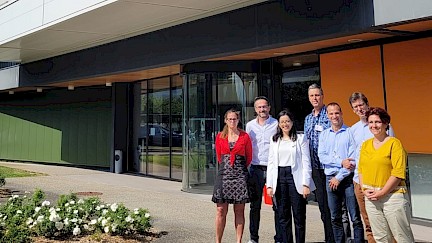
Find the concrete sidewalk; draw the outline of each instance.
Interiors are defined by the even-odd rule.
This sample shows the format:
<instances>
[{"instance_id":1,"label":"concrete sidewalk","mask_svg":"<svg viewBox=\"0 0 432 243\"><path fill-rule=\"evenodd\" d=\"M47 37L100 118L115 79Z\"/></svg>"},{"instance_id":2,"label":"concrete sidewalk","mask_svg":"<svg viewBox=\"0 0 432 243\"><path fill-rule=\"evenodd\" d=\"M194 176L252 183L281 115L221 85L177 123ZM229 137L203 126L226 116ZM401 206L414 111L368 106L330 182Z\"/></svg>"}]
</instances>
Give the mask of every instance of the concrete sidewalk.
<instances>
[{"instance_id":1,"label":"concrete sidewalk","mask_svg":"<svg viewBox=\"0 0 432 243\"><path fill-rule=\"evenodd\" d=\"M130 208L142 207L149 209L154 220L153 225L156 230L168 233L154 242L184 242L193 243L214 242L214 227L215 205L211 201L211 195L195 194L181 192L181 182L176 182L123 174L116 174L94 170L69 167L24 163L0 162L0 165L48 174L44 176L7 179L6 187L19 192L32 191L36 188L40 188L47 194L47 198L53 202L59 195L74 192L98 192L103 194L99 196L105 203L123 203ZM318 207L314 205L307 205L307 219L306 242L322 242L324 238ZM260 232L260 242L269 243L273 242L274 229L273 212L270 206L263 205ZM432 228L413 224L412 226L416 240L420 242L432 242ZM224 242L235 242L232 207L230 209L224 236ZM249 238L248 228L248 215L249 207L246 206L246 224L243 242L247 242Z\"/></svg>"}]
</instances>

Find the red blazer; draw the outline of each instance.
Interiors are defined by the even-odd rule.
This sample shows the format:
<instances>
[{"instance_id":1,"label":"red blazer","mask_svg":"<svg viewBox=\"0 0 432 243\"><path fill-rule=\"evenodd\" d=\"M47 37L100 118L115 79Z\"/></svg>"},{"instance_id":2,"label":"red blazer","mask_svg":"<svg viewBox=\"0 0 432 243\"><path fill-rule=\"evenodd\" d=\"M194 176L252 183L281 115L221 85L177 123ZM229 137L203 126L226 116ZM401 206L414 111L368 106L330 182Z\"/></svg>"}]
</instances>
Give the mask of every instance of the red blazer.
<instances>
[{"instance_id":1,"label":"red blazer","mask_svg":"<svg viewBox=\"0 0 432 243\"><path fill-rule=\"evenodd\" d=\"M245 157L246 159L246 167L247 165L248 167L251 162L252 158L252 145L251 140L248 134L244 131L240 130L240 132L239 137L232 150L230 150L229 143L227 138L224 139L220 137L221 133L220 132L217 134L215 143L216 147L216 154L218 163L221 163L221 156L225 154L230 154L230 162L232 167L234 164L235 159L235 155L240 155Z\"/></svg>"}]
</instances>

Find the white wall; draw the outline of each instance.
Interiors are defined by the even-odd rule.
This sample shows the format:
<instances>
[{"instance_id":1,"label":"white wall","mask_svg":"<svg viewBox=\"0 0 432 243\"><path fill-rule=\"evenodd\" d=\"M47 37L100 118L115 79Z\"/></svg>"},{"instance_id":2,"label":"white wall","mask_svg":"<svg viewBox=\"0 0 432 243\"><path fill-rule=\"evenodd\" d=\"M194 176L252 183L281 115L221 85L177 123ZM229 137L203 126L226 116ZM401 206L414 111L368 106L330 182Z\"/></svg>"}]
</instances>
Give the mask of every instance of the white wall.
<instances>
[{"instance_id":1,"label":"white wall","mask_svg":"<svg viewBox=\"0 0 432 243\"><path fill-rule=\"evenodd\" d=\"M432 0L374 0L374 7L375 25L380 25L403 21L416 19L425 17L432 16Z\"/></svg>"},{"instance_id":2,"label":"white wall","mask_svg":"<svg viewBox=\"0 0 432 243\"><path fill-rule=\"evenodd\" d=\"M16 67L12 67L3 69L0 70L0 90L2 90L14 88L18 87L19 77L19 66L14 66Z\"/></svg>"},{"instance_id":3,"label":"white wall","mask_svg":"<svg viewBox=\"0 0 432 243\"><path fill-rule=\"evenodd\" d=\"M8 42L14 39L31 33L47 27L51 25L65 20L94 9L116 1L116 0L45 0L19 0L0 10L0 44Z\"/></svg>"}]
</instances>

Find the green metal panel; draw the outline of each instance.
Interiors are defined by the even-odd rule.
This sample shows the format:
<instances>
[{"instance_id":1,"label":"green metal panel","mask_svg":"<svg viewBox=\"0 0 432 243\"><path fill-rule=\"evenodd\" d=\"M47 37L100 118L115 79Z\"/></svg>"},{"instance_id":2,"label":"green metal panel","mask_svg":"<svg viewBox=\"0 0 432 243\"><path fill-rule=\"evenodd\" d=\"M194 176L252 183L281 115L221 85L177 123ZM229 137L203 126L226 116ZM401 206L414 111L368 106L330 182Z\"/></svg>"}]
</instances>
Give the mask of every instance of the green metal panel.
<instances>
[{"instance_id":1,"label":"green metal panel","mask_svg":"<svg viewBox=\"0 0 432 243\"><path fill-rule=\"evenodd\" d=\"M106 167L110 166L112 116L111 101L111 91L107 87L91 88L66 92L62 90L49 90L43 95L37 94L33 98L31 93L21 97L15 97L8 100L3 97L0 102L0 159L58 163Z\"/></svg>"}]
</instances>

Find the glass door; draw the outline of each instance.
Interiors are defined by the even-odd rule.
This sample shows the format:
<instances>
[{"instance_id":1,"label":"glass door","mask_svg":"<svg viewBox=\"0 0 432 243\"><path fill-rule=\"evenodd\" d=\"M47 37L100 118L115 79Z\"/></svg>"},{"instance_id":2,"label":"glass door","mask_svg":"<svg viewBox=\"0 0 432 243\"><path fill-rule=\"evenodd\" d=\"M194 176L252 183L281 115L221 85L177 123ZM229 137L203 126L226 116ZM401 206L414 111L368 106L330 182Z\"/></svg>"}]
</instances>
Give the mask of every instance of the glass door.
<instances>
[{"instance_id":1,"label":"glass door","mask_svg":"<svg viewBox=\"0 0 432 243\"><path fill-rule=\"evenodd\" d=\"M224 127L224 115L227 110L231 108L235 108L241 112L241 122L239 126L244 129L246 122L254 116L253 100L257 95L257 75L253 73L223 72L221 73L208 73L190 74L185 76L184 87L184 128L183 133L187 135L184 136L183 165L183 190L188 191L211 192L214 184L218 168L215 153L215 138L217 134Z\"/></svg>"}]
</instances>

